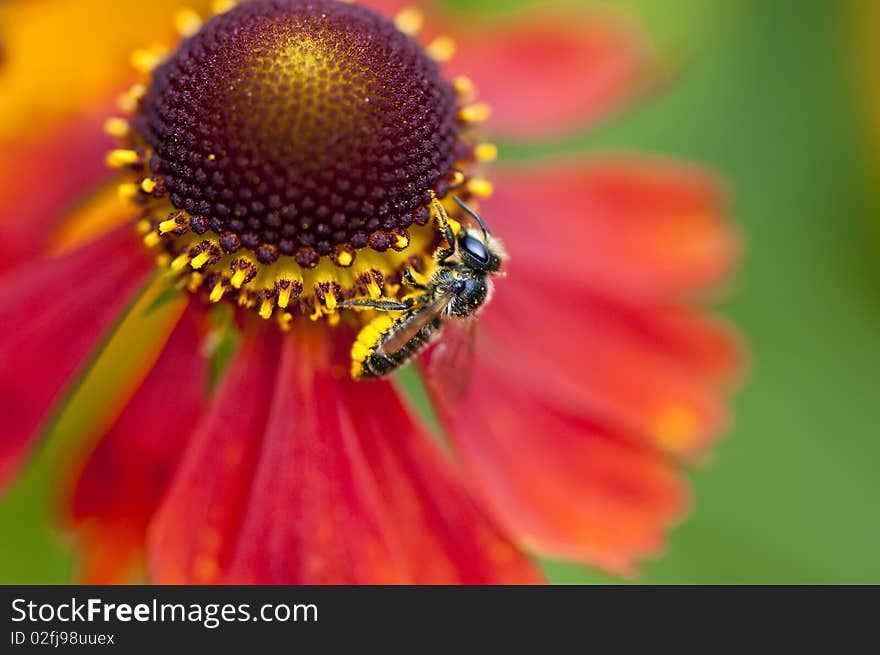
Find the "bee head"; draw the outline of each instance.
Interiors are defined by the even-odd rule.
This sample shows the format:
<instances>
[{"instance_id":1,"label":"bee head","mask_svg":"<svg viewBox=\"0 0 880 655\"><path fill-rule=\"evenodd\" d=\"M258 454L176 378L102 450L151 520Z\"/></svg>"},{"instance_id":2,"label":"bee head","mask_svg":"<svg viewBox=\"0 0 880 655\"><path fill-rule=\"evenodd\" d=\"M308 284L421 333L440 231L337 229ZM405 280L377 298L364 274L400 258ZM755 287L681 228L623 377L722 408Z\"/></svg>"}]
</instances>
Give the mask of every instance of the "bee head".
<instances>
[{"instance_id":1,"label":"bee head","mask_svg":"<svg viewBox=\"0 0 880 655\"><path fill-rule=\"evenodd\" d=\"M458 253L462 261L471 268L484 273L490 273L497 272L501 265L501 260L497 253L487 243L463 229L458 238Z\"/></svg>"}]
</instances>

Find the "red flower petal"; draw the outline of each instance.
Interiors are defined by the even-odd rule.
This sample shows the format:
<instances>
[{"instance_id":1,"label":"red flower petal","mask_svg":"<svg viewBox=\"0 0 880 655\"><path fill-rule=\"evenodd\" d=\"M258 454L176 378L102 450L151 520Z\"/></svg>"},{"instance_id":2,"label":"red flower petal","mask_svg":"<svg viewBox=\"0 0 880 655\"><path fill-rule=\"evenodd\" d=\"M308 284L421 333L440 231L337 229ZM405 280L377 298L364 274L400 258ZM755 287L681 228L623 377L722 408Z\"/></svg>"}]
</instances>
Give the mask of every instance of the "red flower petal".
<instances>
[{"instance_id":1,"label":"red flower petal","mask_svg":"<svg viewBox=\"0 0 880 655\"><path fill-rule=\"evenodd\" d=\"M104 584L125 582L143 552L146 529L182 456L186 442L205 404L208 382L208 364L200 349L202 334L195 311L191 309L180 321L152 369L114 424L97 444L81 471L67 509L68 520L83 538L83 561L80 577L85 584Z\"/></svg>"},{"instance_id":2,"label":"red flower petal","mask_svg":"<svg viewBox=\"0 0 880 655\"><path fill-rule=\"evenodd\" d=\"M101 110L64 123L29 141L5 144L0 153L0 273L43 253L55 228L60 224L65 212L73 210L74 204L92 191L107 175L104 156L112 144L101 128L106 112Z\"/></svg>"},{"instance_id":3,"label":"red flower petal","mask_svg":"<svg viewBox=\"0 0 880 655\"><path fill-rule=\"evenodd\" d=\"M47 414L82 364L145 281L153 266L130 228L126 226L82 248L53 260L35 262L0 280L0 323L6 327L0 340L0 360L4 363L0 383L0 486L7 482L22 460Z\"/></svg>"},{"instance_id":4,"label":"red flower petal","mask_svg":"<svg viewBox=\"0 0 880 655\"><path fill-rule=\"evenodd\" d=\"M151 546L155 574L161 582L327 583L462 582L537 582L537 569L493 529L468 498L444 461L411 419L388 383L357 384L349 380L330 352L344 352L322 334L305 330L285 337L280 354L270 331L254 331L218 397L210 418L204 423L154 525ZM234 417L218 408L241 409ZM236 448L239 455L234 460L225 455Z\"/></svg>"},{"instance_id":5,"label":"red flower petal","mask_svg":"<svg viewBox=\"0 0 880 655\"><path fill-rule=\"evenodd\" d=\"M185 450L184 458L149 529L148 554L151 571L156 582L175 584L220 582L231 558L234 539L242 522L256 463L262 451L262 436L266 424L280 349L280 339L276 330L246 332L245 337L216 394L209 410L195 430Z\"/></svg>"},{"instance_id":6,"label":"red flower petal","mask_svg":"<svg viewBox=\"0 0 880 655\"><path fill-rule=\"evenodd\" d=\"M499 168L495 176L497 192L485 205L484 214L508 246L514 266L541 272L545 279L561 286L570 283L579 288L588 287L608 297L657 301L705 289L722 281L736 263L739 247L737 236L725 217L722 192L716 180L698 169L661 160L621 157L604 159L557 162L530 168Z\"/></svg>"},{"instance_id":7,"label":"red flower petal","mask_svg":"<svg viewBox=\"0 0 880 655\"><path fill-rule=\"evenodd\" d=\"M579 128L618 109L644 86L646 63L645 48L641 37L629 23L610 13L578 11L558 5L542 6L493 23L485 22L453 32L460 49L450 65L452 73L467 75L476 83L480 98L489 102L493 109L492 129L513 136L533 138L557 135Z\"/></svg>"},{"instance_id":8,"label":"red flower petal","mask_svg":"<svg viewBox=\"0 0 880 655\"><path fill-rule=\"evenodd\" d=\"M373 473L384 504L388 509L388 531L396 533L400 546L406 554L408 576L415 584L504 584L537 583L542 581L541 573L505 538L501 537L476 507L445 459L421 428L414 423L391 386L384 383L371 383L366 393L349 381L345 381L343 395L348 399L353 422L363 428L359 433L362 451ZM389 416L396 417L389 427Z\"/></svg>"},{"instance_id":9,"label":"red flower petal","mask_svg":"<svg viewBox=\"0 0 880 655\"><path fill-rule=\"evenodd\" d=\"M481 326L487 334L482 346L501 359L505 353L516 353L516 366L535 373L529 386L538 395L576 415L589 417L641 440L646 447L691 459L703 454L714 437L727 425L726 395L739 373L741 357L737 342L729 330L696 317L692 312L670 305L635 307L570 288L545 285L539 276L511 266L511 273L482 317ZM524 306L536 320L522 320ZM559 335L577 335L567 339Z\"/></svg>"},{"instance_id":10,"label":"red flower petal","mask_svg":"<svg viewBox=\"0 0 880 655\"><path fill-rule=\"evenodd\" d=\"M477 490L505 528L524 545L548 556L578 561L624 575L634 573L634 558L656 553L662 548L664 529L681 515L686 505L686 490L667 460L601 424L560 409L532 392L543 373L480 358L475 363L467 414L442 402L438 404L458 453ZM442 397L442 390L436 381L429 381L436 397Z\"/></svg>"}]
</instances>

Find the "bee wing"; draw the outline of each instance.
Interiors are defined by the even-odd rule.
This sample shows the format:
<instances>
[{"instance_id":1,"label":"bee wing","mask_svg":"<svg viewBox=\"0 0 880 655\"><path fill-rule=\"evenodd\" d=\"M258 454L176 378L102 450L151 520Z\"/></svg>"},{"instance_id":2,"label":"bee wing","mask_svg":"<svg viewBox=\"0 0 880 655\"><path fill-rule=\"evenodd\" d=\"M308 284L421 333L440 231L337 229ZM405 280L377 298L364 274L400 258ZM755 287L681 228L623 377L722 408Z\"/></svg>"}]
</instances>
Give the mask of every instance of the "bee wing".
<instances>
[{"instance_id":1,"label":"bee wing","mask_svg":"<svg viewBox=\"0 0 880 655\"><path fill-rule=\"evenodd\" d=\"M435 387L449 403L456 403L464 398L469 387L473 360L477 323L477 319L472 316L467 318L447 321L444 327L442 339L431 354L428 366L428 373L436 383Z\"/></svg>"},{"instance_id":2,"label":"bee wing","mask_svg":"<svg viewBox=\"0 0 880 655\"><path fill-rule=\"evenodd\" d=\"M387 355L394 354L400 350L422 329L442 314L454 297L454 292L448 291L429 303L417 309L409 322L392 335L378 347L377 352Z\"/></svg>"}]
</instances>

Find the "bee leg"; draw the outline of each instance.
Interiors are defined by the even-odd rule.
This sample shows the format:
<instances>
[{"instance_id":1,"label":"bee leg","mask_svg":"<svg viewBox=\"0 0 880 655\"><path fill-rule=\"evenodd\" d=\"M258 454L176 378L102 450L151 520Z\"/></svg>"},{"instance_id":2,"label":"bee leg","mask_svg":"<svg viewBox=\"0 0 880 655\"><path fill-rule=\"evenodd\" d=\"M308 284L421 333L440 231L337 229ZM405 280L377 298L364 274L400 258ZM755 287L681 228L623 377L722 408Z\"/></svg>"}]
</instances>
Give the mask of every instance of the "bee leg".
<instances>
[{"instance_id":1,"label":"bee leg","mask_svg":"<svg viewBox=\"0 0 880 655\"><path fill-rule=\"evenodd\" d=\"M353 308L372 309L382 311L400 311L408 309L412 306L412 302L404 303L388 299L353 299L337 303L337 307L346 308Z\"/></svg>"},{"instance_id":2,"label":"bee leg","mask_svg":"<svg viewBox=\"0 0 880 655\"><path fill-rule=\"evenodd\" d=\"M447 212L432 191L431 200L432 211L436 224L448 246L439 248L434 255L434 260L441 264L443 263L456 252L456 242L454 232L449 224Z\"/></svg>"},{"instance_id":3,"label":"bee leg","mask_svg":"<svg viewBox=\"0 0 880 655\"><path fill-rule=\"evenodd\" d=\"M402 281L408 286L420 291L427 291L428 287L424 281L420 279L422 276L417 277L417 275L410 267L406 267L402 270L401 275Z\"/></svg>"}]
</instances>

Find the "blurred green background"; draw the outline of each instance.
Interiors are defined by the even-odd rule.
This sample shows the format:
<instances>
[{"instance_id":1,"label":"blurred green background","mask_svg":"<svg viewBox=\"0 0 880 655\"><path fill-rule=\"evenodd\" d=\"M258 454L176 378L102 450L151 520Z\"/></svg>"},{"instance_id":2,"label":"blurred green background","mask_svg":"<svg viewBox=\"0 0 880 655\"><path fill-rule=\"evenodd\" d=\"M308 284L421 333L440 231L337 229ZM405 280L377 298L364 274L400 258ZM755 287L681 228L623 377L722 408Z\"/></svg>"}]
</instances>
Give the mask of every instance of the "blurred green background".
<instances>
[{"instance_id":1,"label":"blurred green background","mask_svg":"<svg viewBox=\"0 0 880 655\"><path fill-rule=\"evenodd\" d=\"M517 158L565 150L626 149L684 157L708 164L726 178L733 190L733 211L747 239L747 256L729 302L722 309L745 333L753 358L751 375L736 399L736 423L708 465L693 475L696 502L690 518L672 533L667 555L646 565L642 583L880 583L880 285L879 217L868 161L872 161L867 130L867 93L860 88L857 31L866 2L730 0L625 0L614 5L636 14L660 50L681 66L681 78L662 93L598 129L566 143L538 149L507 145L502 153ZM0 583L53 583L69 581L72 562L69 550L48 528L47 499L50 495L51 452L43 455L0 506ZM577 566L548 562L546 568L555 583L611 581ZM457 0L450 3L464 12L505 10L522 2Z\"/></svg>"}]
</instances>

